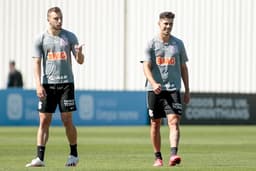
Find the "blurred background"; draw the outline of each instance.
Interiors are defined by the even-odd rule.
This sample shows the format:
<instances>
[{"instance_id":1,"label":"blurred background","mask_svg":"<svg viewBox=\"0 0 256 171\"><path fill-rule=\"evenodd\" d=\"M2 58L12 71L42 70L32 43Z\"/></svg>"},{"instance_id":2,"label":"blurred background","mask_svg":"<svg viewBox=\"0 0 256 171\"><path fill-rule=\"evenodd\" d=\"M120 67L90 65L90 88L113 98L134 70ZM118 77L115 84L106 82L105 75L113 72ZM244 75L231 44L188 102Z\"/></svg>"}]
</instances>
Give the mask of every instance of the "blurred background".
<instances>
[{"instance_id":1,"label":"blurred background","mask_svg":"<svg viewBox=\"0 0 256 171\"><path fill-rule=\"evenodd\" d=\"M122 99L125 107L126 101L131 106L139 102L142 111L146 112L145 106L144 87L145 78L142 71L142 66L139 62L143 54L145 45L149 39L158 33L158 16L161 11L171 11L176 14L172 34L183 40L189 59L188 65L190 78L190 88L192 95L189 113L197 108L192 120L202 115L206 115L217 118L218 122L213 123L221 123L218 119L223 120L223 109L226 113L224 120L229 120L231 115L237 117L231 118L230 123L255 123L252 112L254 109L251 103L255 99L256 87L255 75L256 71L256 52L255 48L256 34L256 2L251 0L138 0L37 0L0 0L0 18L1 22L0 33L1 39L0 43L1 57L0 87L2 95L1 108L8 110L8 92L19 91L15 94L23 93L21 97L21 108L11 110L16 111L22 111L20 117L31 118L25 116L36 104L35 99L32 60L32 48L35 37L47 28L47 9L58 5L63 11L63 28L74 32L79 39L79 43L84 43L85 65L79 65L73 62L73 67L76 88L78 92L78 105L87 103L96 114L103 110L99 108L105 105L104 110L112 108L115 112L121 105L117 103ZM7 78L10 60L15 60L17 69L22 73L24 83L23 90L7 90ZM100 98L106 95L107 99L96 100L95 93L111 92L118 93L116 99L108 99L113 95L103 94ZM130 94L121 99L117 98L128 92L136 93L129 98ZM26 96L31 92L31 99L26 102ZM201 120L205 121L210 117L203 116ZM15 96L11 104L16 103L17 97ZM32 105L31 109L26 109L26 105ZM80 109L84 112L89 109L84 105L86 109ZM101 116L107 114L105 110ZM139 108L134 106L133 111ZM203 108L206 110L197 112ZM80 97L80 93L85 96ZM86 111L87 114L92 112Z\"/></svg>"}]
</instances>

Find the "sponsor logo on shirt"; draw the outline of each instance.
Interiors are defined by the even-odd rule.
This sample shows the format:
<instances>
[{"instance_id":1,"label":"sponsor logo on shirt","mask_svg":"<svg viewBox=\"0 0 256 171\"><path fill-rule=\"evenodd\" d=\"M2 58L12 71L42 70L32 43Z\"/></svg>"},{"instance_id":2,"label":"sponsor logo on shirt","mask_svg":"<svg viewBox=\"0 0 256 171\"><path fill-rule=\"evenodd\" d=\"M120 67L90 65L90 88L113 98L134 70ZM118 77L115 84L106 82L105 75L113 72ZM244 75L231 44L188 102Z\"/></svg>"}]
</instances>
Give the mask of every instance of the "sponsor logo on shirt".
<instances>
[{"instance_id":1,"label":"sponsor logo on shirt","mask_svg":"<svg viewBox=\"0 0 256 171\"><path fill-rule=\"evenodd\" d=\"M176 61L174 57L165 57L157 56L156 59L156 64L161 65L175 65Z\"/></svg>"},{"instance_id":2,"label":"sponsor logo on shirt","mask_svg":"<svg viewBox=\"0 0 256 171\"><path fill-rule=\"evenodd\" d=\"M66 55L65 51L61 51L63 52L48 52L47 59L50 60L66 60L67 59L67 55Z\"/></svg>"}]
</instances>

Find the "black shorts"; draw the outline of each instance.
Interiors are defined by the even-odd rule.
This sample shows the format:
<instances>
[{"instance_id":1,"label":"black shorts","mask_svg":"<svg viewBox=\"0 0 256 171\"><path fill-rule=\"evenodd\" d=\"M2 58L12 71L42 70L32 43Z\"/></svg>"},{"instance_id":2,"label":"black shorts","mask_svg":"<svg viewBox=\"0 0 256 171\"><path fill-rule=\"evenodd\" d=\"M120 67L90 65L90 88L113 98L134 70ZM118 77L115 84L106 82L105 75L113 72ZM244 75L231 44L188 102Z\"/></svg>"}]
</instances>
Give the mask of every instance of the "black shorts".
<instances>
[{"instance_id":1,"label":"black shorts","mask_svg":"<svg viewBox=\"0 0 256 171\"><path fill-rule=\"evenodd\" d=\"M152 91L148 91L147 94L147 104L149 117L154 119L166 117L166 115L171 114L176 114L181 115L182 113L182 107L180 93L179 91L163 91L159 94L158 95L156 94Z\"/></svg>"},{"instance_id":2,"label":"black shorts","mask_svg":"<svg viewBox=\"0 0 256 171\"><path fill-rule=\"evenodd\" d=\"M76 109L75 99L74 92L74 84L72 83L66 83L62 84L43 84L43 86L45 90L47 95L45 99L41 100L39 100L38 109L38 111L45 113L54 113L56 109L57 105L59 105L59 108L60 112L68 112L75 111Z\"/></svg>"}]
</instances>

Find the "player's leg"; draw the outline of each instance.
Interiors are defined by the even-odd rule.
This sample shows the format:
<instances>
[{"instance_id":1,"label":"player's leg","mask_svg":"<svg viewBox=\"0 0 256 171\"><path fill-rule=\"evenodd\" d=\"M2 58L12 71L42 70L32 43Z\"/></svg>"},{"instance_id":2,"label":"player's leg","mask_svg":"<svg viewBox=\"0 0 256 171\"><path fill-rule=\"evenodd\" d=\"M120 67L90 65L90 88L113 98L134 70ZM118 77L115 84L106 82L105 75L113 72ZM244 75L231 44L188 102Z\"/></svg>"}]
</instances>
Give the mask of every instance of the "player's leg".
<instances>
[{"instance_id":1,"label":"player's leg","mask_svg":"<svg viewBox=\"0 0 256 171\"><path fill-rule=\"evenodd\" d=\"M48 140L49 136L49 129L51 122L52 118L52 114L50 113L41 113L40 111L39 116L40 118L40 122L37 133L37 146L45 146Z\"/></svg>"},{"instance_id":2,"label":"player's leg","mask_svg":"<svg viewBox=\"0 0 256 171\"><path fill-rule=\"evenodd\" d=\"M49 129L52 118L52 114L50 113L43 113L39 112L40 123L38 128L37 135L37 157L31 161L31 162L26 165L26 167L41 167L45 166L44 161L45 147L49 137Z\"/></svg>"},{"instance_id":3,"label":"player's leg","mask_svg":"<svg viewBox=\"0 0 256 171\"><path fill-rule=\"evenodd\" d=\"M38 156L41 161L44 161L45 146L46 146L49 136L49 128L51 123L52 117L52 113L45 113L39 112L40 122L37 133L37 158Z\"/></svg>"},{"instance_id":4,"label":"player's leg","mask_svg":"<svg viewBox=\"0 0 256 171\"><path fill-rule=\"evenodd\" d=\"M161 118L159 119L151 119L150 134L151 140L153 147L154 152L160 152L161 150L161 137L160 130L161 122Z\"/></svg>"},{"instance_id":5,"label":"player's leg","mask_svg":"<svg viewBox=\"0 0 256 171\"><path fill-rule=\"evenodd\" d=\"M168 125L170 130L169 137L170 144L171 148L171 152L169 164L171 166L173 166L180 163L181 159L177 154L178 153L178 149L180 136L180 130L179 125L180 119L180 115L172 114L170 114L166 117L168 117Z\"/></svg>"},{"instance_id":6,"label":"player's leg","mask_svg":"<svg viewBox=\"0 0 256 171\"><path fill-rule=\"evenodd\" d=\"M63 112L61 116L62 121L65 128L67 138L69 142L70 146L70 153L67 161L66 166L75 166L77 165L79 160L78 156L77 147L77 132L76 128L73 123L72 118L72 113L70 112Z\"/></svg>"},{"instance_id":7,"label":"player's leg","mask_svg":"<svg viewBox=\"0 0 256 171\"><path fill-rule=\"evenodd\" d=\"M49 128L51 123L52 117L52 113L55 111L57 104L56 100L53 93L54 91L54 87L55 86L51 87L48 85L43 85L47 95L45 99L39 99L38 109L39 113L39 126L37 132L37 157L25 166L28 167L37 167L44 166L44 161L45 147L47 143L49 136Z\"/></svg>"},{"instance_id":8,"label":"player's leg","mask_svg":"<svg viewBox=\"0 0 256 171\"><path fill-rule=\"evenodd\" d=\"M180 138L180 122L182 110L180 98L180 93L177 91L173 92L168 92L168 94L166 94L166 99L165 104L166 102L165 109L166 113L168 113L167 116L168 124L169 128L169 132L170 150L170 158L169 165L172 166L173 166L180 163L181 162L181 158L177 155L178 151L179 142Z\"/></svg>"},{"instance_id":9,"label":"player's leg","mask_svg":"<svg viewBox=\"0 0 256 171\"><path fill-rule=\"evenodd\" d=\"M75 99L74 92L74 84L63 84L61 88L59 89L62 89L60 96L61 96L59 104L60 104L61 117L63 125L64 125L66 133L67 138L69 142L70 148L70 153L68 159L66 163L66 166L75 166L77 165L79 160L78 156L77 147L77 132L76 128L73 123L72 115L72 111L75 111L76 109Z\"/></svg>"},{"instance_id":10,"label":"player's leg","mask_svg":"<svg viewBox=\"0 0 256 171\"><path fill-rule=\"evenodd\" d=\"M149 91L148 93L147 91L147 104L150 120L150 137L153 148L155 159L153 166L162 166L163 164L161 152L161 136L160 132L161 122L162 119L161 118L160 112L157 107L158 105L158 100L159 100L153 91Z\"/></svg>"},{"instance_id":11,"label":"player's leg","mask_svg":"<svg viewBox=\"0 0 256 171\"><path fill-rule=\"evenodd\" d=\"M161 151L161 135L160 131L161 123L161 118L157 119L151 119L150 134L151 141L155 155L155 161L153 165L154 166L161 166L163 165Z\"/></svg>"},{"instance_id":12,"label":"player's leg","mask_svg":"<svg viewBox=\"0 0 256 171\"><path fill-rule=\"evenodd\" d=\"M168 125L170 130L169 137L170 142L171 146L172 147L177 148L179 144L180 134L179 121L180 123L180 116L175 114L170 114L166 117L168 117ZM177 151L173 151L173 155L177 154Z\"/></svg>"},{"instance_id":13,"label":"player's leg","mask_svg":"<svg viewBox=\"0 0 256 171\"><path fill-rule=\"evenodd\" d=\"M73 123L72 118L72 113L70 112L64 112L61 114L61 118L64 126L65 127L66 135L71 146L72 145L77 144L77 132L76 128ZM73 155L77 156L77 154L70 154Z\"/></svg>"}]
</instances>

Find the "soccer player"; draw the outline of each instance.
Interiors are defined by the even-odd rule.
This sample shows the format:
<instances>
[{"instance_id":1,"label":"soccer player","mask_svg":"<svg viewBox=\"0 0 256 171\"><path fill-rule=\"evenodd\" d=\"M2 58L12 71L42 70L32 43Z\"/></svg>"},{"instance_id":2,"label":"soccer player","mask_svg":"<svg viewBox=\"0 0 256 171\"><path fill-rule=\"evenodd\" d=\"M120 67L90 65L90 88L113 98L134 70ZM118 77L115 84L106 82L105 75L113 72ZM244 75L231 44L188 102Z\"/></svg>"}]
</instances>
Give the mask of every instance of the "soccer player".
<instances>
[{"instance_id":1,"label":"soccer player","mask_svg":"<svg viewBox=\"0 0 256 171\"><path fill-rule=\"evenodd\" d=\"M189 103L190 98L189 83L189 76L186 63L188 60L183 42L181 40L170 34L172 29L175 15L171 12L164 12L160 14L158 23L160 31L161 32L148 42L148 43L143 60L143 68L146 79L147 99L147 105L151 124L150 129L150 135L155 155L155 160L153 166L163 166L163 160L161 152L161 138L160 131L161 121L163 117L167 117L169 129L170 153L169 166L174 166L181 162L181 157L177 155L180 135L180 130L179 126L182 112L182 106L180 94L181 84L181 79L182 79L185 87L184 100L185 103Z\"/></svg>"},{"instance_id":2,"label":"soccer player","mask_svg":"<svg viewBox=\"0 0 256 171\"><path fill-rule=\"evenodd\" d=\"M72 33L62 28L62 11L58 6L48 9L47 18L49 25L48 29L37 38L34 47L35 51L33 55L34 71L36 86L36 92L39 99L39 103L38 106L40 122L37 134L37 157L25 166L28 167L40 167L45 166L44 159L45 149L49 134L49 129L53 114L58 104L61 115L61 119L65 129L67 138L70 145L70 153L65 165L68 167L77 165L79 160L77 149L77 131L72 120L72 112L76 110L74 91L74 81L71 62L71 51L74 56L76 61L80 64L83 64L84 60L84 56L82 52L82 46L79 46L77 37ZM40 68L42 63L42 69Z\"/></svg>"}]
</instances>

